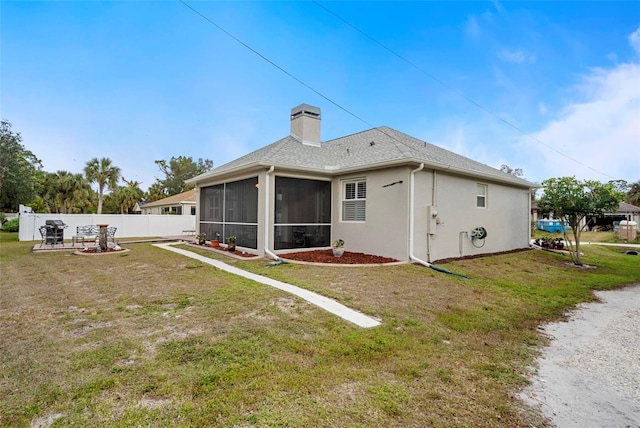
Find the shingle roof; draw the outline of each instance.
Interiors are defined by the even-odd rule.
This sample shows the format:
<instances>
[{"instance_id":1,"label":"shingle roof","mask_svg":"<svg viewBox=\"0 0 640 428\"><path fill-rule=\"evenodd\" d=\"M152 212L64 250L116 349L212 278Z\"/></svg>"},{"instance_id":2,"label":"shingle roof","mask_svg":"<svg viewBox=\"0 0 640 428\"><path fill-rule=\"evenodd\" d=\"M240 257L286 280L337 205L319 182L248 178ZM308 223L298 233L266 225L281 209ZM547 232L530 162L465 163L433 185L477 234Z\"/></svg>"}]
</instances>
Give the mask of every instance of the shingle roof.
<instances>
[{"instance_id":1,"label":"shingle roof","mask_svg":"<svg viewBox=\"0 0 640 428\"><path fill-rule=\"evenodd\" d=\"M146 208L160 206L170 205L174 205L182 203L196 203L196 193L194 189L187 191L159 200L144 204L141 208Z\"/></svg>"},{"instance_id":2,"label":"shingle roof","mask_svg":"<svg viewBox=\"0 0 640 428\"><path fill-rule=\"evenodd\" d=\"M625 202L621 202L619 205L619 212L624 213L640 213L640 207L635 206L631 204L629 204Z\"/></svg>"},{"instance_id":3,"label":"shingle roof","mask_svg":"<svg viewBox=\"0 0 640 428\"><path fill-rule=\"evenodd\" d=\"M192 179L188 182L197 182L249 167L274 165L279 168L287 168L334 175L355 170L401 163L425 163L428 167L442 170L449 169L459 172L508 182L522 186L533 187L537 185L499 170L418 139L388 127L380 127L321 143L320 147L303 144L293 136L289 136Z\"/></svg>"}]
</instances>

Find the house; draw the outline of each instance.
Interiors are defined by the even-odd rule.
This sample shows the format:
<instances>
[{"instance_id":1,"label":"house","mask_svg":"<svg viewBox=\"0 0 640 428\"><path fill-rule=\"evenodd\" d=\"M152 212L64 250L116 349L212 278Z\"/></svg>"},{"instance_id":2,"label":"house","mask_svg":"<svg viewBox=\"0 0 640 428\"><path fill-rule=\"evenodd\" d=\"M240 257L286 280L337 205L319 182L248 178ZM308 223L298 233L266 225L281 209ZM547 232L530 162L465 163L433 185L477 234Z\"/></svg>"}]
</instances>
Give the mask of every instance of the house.
<instances>
[{"instance_id":1,"label":"house","mask_svg":"<svg viewBox=\"0 0 640 428\"><path fill-rule=\"evenodd\" d=\"M157 201L146 203L140 207L142 214L164 214L187 215L196 215L196 191L192 189Z\"/></svg>"},{"instance_id":2,"label":"house","mask_svg":"<svg viewBox=\"0 0 640 428\"><path fill-rule=\"evenodd\" d=\"M633 221L636 225L640 225L640 207L624 202L620 202L617 212L605 213L604 215L597 218L590 219L588 223L589 230L594 230L607 231L612 230L617 231L617 227L620 221Z\"/></svg>"},{"instance_id":3,"label":"house","mask_svg":"<svg viewBox=\"0 0 640 428\"><path fill-rule=\"evenodd\" d=\"M624 202L619 203L619 209L617 215L625 218L619 219L621 220L633 221L638 225L640 225L640 207Z\"/></svg>"},{"instance_id":4,"label":"house","mask_svg":"<svg viewBox=\"0 0 640 428\"><path fill-rule=\"evenodd\" d=\"M238 246L252 252L273 257L294 250L329 247L334 239L344 239L346 250L384 256L406 261L429 262L446 258L498 252L528 247L530 238L530 194L535 184L384 126L324 142L320 138L321 113L319 108L303 104L291 110L291 135L189 180L196 185L197 202L196 227L209 236L236 236Z\"/></svg>"}]
</instances>

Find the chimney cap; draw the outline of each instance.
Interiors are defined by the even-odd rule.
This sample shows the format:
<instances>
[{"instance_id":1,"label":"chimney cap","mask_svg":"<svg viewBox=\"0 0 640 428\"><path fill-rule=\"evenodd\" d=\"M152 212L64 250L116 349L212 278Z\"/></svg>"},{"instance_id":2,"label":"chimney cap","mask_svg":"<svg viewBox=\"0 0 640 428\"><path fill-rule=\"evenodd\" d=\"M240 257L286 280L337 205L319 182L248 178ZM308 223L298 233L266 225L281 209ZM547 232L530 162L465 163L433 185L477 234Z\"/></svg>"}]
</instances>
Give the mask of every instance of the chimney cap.
<instances>
[{"instance_id":1,"label":"chimney cap","mask_svg":"<svg viewBox=\"0 0 640 428\"><path fill-rule=\"evenodd\" d=\"M291 109L291 118L292 120L300 116L305 116L320 119L320 108L306 104L301 104Z\"/></svg>"}]
</instances>

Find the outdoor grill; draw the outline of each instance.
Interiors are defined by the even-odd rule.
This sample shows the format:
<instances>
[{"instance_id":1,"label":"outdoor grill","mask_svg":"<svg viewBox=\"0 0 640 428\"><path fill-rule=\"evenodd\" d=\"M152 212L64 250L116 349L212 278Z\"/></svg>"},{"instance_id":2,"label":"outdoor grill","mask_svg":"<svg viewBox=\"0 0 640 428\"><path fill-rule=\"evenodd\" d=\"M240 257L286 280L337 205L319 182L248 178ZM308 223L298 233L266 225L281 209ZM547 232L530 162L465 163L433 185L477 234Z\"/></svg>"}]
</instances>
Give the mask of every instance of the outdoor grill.
<instances>
[{"instance_id":1,"label":"outdoor grill","mask_svg":"<svg viewBox=\"0 0 640 428\"><path fill-rule=\"evenodd\" d=\"M46 236L46 243L51 245L58 244L62 244L64 241L64 230L67 226L63 221L59 220L45 220Z\"/></svg>"}]
</instances>

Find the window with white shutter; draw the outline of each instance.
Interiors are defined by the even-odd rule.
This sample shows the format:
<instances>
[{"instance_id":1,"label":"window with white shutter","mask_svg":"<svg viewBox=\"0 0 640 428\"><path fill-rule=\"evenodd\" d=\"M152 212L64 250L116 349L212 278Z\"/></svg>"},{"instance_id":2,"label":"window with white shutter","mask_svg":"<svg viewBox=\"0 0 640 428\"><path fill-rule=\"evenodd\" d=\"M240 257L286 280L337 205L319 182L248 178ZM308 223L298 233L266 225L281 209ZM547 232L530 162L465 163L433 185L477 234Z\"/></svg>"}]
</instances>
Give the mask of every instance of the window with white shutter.
<instances>
[{"instance_id":1,"label":"window with white shutter","mask_svg":"<svg viewBox=\"0 0 640 428\"><path fill-rule=\"evenodd\" d=\"M356 180L343 181L342 204L342 221L363 222L366 220L366 179L356 179Z\"/></svg>"}]
</instances>

